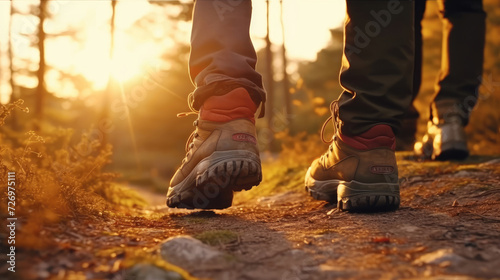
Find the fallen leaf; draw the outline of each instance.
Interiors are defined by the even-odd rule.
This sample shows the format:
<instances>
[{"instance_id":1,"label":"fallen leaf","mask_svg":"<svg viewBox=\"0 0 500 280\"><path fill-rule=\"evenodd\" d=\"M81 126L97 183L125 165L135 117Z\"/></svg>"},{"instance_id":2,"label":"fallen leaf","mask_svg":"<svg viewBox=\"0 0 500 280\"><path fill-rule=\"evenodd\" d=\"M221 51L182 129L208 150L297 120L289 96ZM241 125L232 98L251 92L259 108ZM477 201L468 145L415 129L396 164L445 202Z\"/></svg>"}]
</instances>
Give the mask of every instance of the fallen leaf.
<instances>
[{"instance_id":1,"label":"fallen leaf","mask_svg":"<svg viewBox=\"0 0 500 280\"><path fill-rule=\"evenodd\" d=\"M374 243L390 243L390 238L388 237L373 237L371 241Z\"/></svg>"}]
</instances>

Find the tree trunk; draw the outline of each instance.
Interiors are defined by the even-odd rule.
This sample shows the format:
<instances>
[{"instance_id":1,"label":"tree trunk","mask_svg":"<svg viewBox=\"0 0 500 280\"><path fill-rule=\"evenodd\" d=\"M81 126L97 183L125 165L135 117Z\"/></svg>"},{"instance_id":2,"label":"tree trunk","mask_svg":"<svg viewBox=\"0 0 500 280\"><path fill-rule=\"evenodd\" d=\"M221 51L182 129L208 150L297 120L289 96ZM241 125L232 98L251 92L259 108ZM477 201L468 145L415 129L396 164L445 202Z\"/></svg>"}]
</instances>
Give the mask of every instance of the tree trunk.
<instances>
[{"instance_id":1,"label":"tree trunk","mask_svg":"<svg viewBox=\"0 0 500 280\"><path fill-rule=\"evenodd\" d=\"M266 106L267 110L268 128L274 133L273 117L274 111L274 91L273 64L272 66L273 60L273 54L271 49L270 32L270 17L269 4L269 0L266 0L267 16L267 30L265 40L266 44L265 48L266 60L266 80L267 102Z\"/></svg>"},{"instance_id":2,"label":"tree trunk","mask_svg":"<svg viewBox=\"0 0 500 280\"><path fill-rule=\"evenodd\" d=\"M46 35L44 29L44 25L46 17L46 11L48 0L40 0L39 11L38 41L39 57L39 68L37 72L38 83L36 91L35 106L35 118L36 118L34 127L35 131L39 131L41 129L41 125L43 117L43 113L44 105L46 97L46 92L44 84L44 77L46 69L45 56L45 48L44 44Z\"/></svg>"},{"instance_id":3,"label":"tree trunk","mask_svg":"<svg viewBox=\"0 0 500 280\"><path fill-rule=\"evenodd\" d=\"M112 69L110 69L107 86L105 91L102 96L102 108L101 117L99 123L104 122L102 123L106 122L110 116L110 101L113 90L113 79L111 71ZM116 8L117 0L111 0L111 4L112 12L110 22L110 40L109 59L111 68L112 68L113 56L114 56L115 34L115 26ZM102 134L102 142L101 140L102 146L100 147L105 147L108 141L108 134L107 136L108 131L100 131Z\"/></svg>"},{"instance_id":4,"label":"tree trunk","mask_svg":"<svg viewBox=\"0 0 500 280\"><path fill-rule=\"evenodd\" d=\"M282 69L283 79L282 83L284 96L284 100L286 113L287 126L290 127L291 122L291 118L292 112L289 79L287 72L287 58L286 54L285 35L285 29L283 15L283 2L284 1L280 0L280 20L282 32L282 53L281 51L282 57Z\"/></svg>"},{"instance_id":5,"label":"tree trunk","mask_svg":"<svg viewBox=\"0 0 500 280\"><path fill-rule=\"evenodd\" d=\"M13 102L20 98L19 94L19 90L14 81L14 74L13 57L12 34L12 26L14 11L14 4L13 0L10 0L10 13L9 17L8 36L8 48L9 68L10 76L9 83L10 81L11 91L10 102ZM11 114L11 122L13 130L19 130L18 114L17 110L13 110Z\"/></svg>"}]
</instances>

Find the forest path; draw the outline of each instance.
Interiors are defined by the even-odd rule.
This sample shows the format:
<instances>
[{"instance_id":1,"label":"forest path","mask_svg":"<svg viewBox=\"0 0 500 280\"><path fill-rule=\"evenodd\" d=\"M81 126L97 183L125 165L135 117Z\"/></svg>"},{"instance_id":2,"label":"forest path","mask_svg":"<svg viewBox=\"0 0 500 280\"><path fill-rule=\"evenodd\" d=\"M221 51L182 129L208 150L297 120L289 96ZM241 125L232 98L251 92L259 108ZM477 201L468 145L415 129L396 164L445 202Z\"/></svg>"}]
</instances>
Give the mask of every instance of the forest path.
<instances>
[{"instance_id":1,"label":"forest path","mask_svg":"<svg viewBox=\"0 0 500 280\"><path fill-rule=\"evenodd\" d=\"M305 191L289 190L247 200L236 199L237 204L226 210L207 211L172 209L163 206L164 196L147 192L145 197L155 204L145 209L136 209L120 216L80 223L67 223L64 231L56 230L59 246L38 253L39 259L26 279L148 279L173 279L177 276L218 279L458 279L500 279L500 158L473 157L465 162L426 162L422 164L398 154L401 182L401 208L393 212L364 214L338 211L335 206L311 199ZM160 257L165 239L186 235L192 236L209 245L211 249L224 255L223 259L200 261L170 257L168 263ZM150 264L160 268L159 272L147 267L137 267L137 263ZM166 270L177 270L181 274L157 276ZM183 269L173 268L172 263Z\"/></svg>"}]
</instances>

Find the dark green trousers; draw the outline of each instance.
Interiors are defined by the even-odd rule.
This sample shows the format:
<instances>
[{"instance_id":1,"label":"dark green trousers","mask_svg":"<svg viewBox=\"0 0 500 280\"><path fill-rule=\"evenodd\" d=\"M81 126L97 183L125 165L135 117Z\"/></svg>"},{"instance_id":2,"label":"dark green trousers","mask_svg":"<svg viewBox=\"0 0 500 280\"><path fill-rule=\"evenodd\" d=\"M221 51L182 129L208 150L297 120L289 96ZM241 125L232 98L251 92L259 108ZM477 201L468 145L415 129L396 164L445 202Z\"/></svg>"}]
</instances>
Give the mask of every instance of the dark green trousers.
<instances>
[{"instance_id":1,"label":"dark green trousers","mask_svg":"<svg viewBox=\"0 0 500 280\"><path fill-rule=\"evenodd\" d=\"M460 115L464 123L467 124L470 112L476 103L478 96L478 89L480 85L482 76L485 38L485 23L486 15L483 9L482 0L439 0L440 15L443 23L443 36L441 70L436 85L436 91L431 108L431 118L444 119L447 115L456 114ZM420 88L422 71L422 29L421 22L424 15L426 4L426 0L415 0L415 43L416 47L415 58L415 74L413 99L415 99ZM412 105L406 118L419 118L416 109Z\"/></svg>"},{"instance_id":2,"label":"dark green trousers","mask_svg":"<svg viewBox=\"0 0 500 280\"><path fill-rule=\"evenodd\" d=\"M339 99L340 131L347 135L357 135L380 123L390 124L396 131L400 121L410 105L412 97L414 62L414 2L407 0L346 0L347 8L343 64L340 76L340 82L344 89ZM255 71L256 55L249 36L249 29L251 10L251 2L247 0L221 0L217 1L199 0L195 3L191 41L190 68L191 78L196 87L193 103L194 108L199 108L206 98L213 95L221 95L236 87L245 87L250 93L256 103L264 102L266 96L263 88L261 75Z\"/></svg>"},{"instance_id":3,"label":"dark green trousers","mask_svg":"<svg viewBox=\"0 0 500 280\"><path fill-rule=\"evenodd\" d=\"M388 124L397 132L401 120L410 105L412 98L414 62L414 1L364 0L347 0L347 16L345 26L345 38L342 68L340 74L340 82L344 90L339 98L339 117L341 121L340 128L342 133L346 135L357 135L377 124Z\"/></svg>"}]
</instances>

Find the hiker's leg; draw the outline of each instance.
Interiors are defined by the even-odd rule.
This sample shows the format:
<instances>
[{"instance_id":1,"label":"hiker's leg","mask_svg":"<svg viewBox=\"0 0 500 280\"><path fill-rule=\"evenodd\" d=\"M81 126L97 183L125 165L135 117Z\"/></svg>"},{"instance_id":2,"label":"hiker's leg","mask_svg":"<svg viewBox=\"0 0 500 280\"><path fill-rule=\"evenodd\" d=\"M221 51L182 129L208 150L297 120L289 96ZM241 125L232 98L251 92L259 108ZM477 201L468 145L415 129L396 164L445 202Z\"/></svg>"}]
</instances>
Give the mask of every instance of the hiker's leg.
<instances>
[{"instance_id":1,"label":"hiker's leg","mask_svg":"<svg viewBox=\"0 0 500 280\"><path fill-rule=\"evenodd\" d=\"M366 131L376 124L388 124L396 131L399 127L399 123L411 103L413 86L414 56L414 1L379 1L369 0L365 1L353 0L347 0L347 14L345 26L345 41L343 63L340 76L340 82L344 90L339 99L339 116L341 121L340 128L342 134L349 135L358 135Z\"/></svg>"},{"instance_id":2,"label":"hiker's leg","mask_svg":"<svg viewBox=\"0 0 500 280\"><path fill-rule=\"evenodd\" d=\"M413 89L413 93L412 102L416 99L421 86L422 74L423 45L422 30L422 21L425 13L426 5L426 0L415 0L415 19L414 23L415 41L415 53L414 74ZM418 118L419 115L412 103L412 105L410 108L411 114L410 112L411 117Z\"/></svg>"},{"instance_id":3,"label":"hiker's leg","mask_svg":"<svg viewBox=\"0 0 500 280\"><path fill-rule=\"evenodd\" d=\"M189 63L191 77L196 87L191 102L194 109L199 110L198 118L193 124L196 128L189 139L186 148L186 155L177 171L171 179L167 195L167 203L168 207L211 209L222 209L232 205L233 192L249 189L259 184L262 178L261 167L254 120L254 115L258 105L266 100L261 77L255 70L256 54L249 36L249 28L251 16L251 1L204 1L200 0L195 3L191 44L191 53Z\"/></svg>"},{"instance_id":4,"label":"hiker's leg","mask_svg":"<svg viewBox=\"0 0 500 280\"><path fill-rule=\"evenodd\" d=\"M397 128L412 99L414 46L413 22L414 10L413 1L400 1L348 0L345 28L345 39L343 63L340 78L344 91L337 102L331 104L333 124L338 128L325 154L313 161L306 174L305 181L306 190L315 198L337 203L339 209L353 211L368 211L393 210L399 207L400 199L397 164L395 154L395 138L393 130Z\"/></svg>"},{"instance_id":5,"label":"hiker's leg","mask_svg":"<svg viewBox=\"0 0 500 280\"><path fill-rule=\"evenodd\" d=\"M451 114L460 115L464 125L468 124L469 114L477 100L478 88L481 82L483 64L485 37L485 23L486 15L483 9L482 0L441 0L439 1L443 25L443 38L441 71L438 82L436 86L436 95L431 109L433 117L440 119L444 119L445 115Z\"/></svg>"},{"instance_id":6,"label":"hiker's leg","mask_svg":"<svg viewBox=\"0 0 500 280\"><path fill-rule=\"evenodd\" d=\"M439 160L448 160L452 159L459 160L467 158L469 154L464 126L468 123L469 115L477 100L479 86L481 81L484 51L485 31L485 14L481 0L440 0L439 4L443 23L443 37L441 71L436 88L436 94L431 106L431 114L426 134L420 143L415 144L415 152L427 158Z\"/></svg>"},{"instance_id":7,"label":"hiker's leg","mask_svg":"<svg viewBox=\"0 0 500 280\"><path fill-rule=\"evenodd\" d=\"M254 102L258 105L265 100L265 92L263 88L261 75L255 71L257 57L249 35L249 29L252 10L251 1L195 1L191 42L191 51L189 60L190 76L196 87L194 94L194 108L199 109L205 100L210 96L223 95L238 87L244 87L250 94Z\"/></svg>"},{"instance_id":8,"label":"hiker's leg","mask_svg":"<svg viewBox=\"0 0 500 280\"><path fill-rule=\"evenodd\" d=\"M424 16L426 7L426 0L415 0L415 23L414 27L415 33L415 56L414 71L413 90L412 101L402 121L401 128L397 135L396 148L398 150L413 150L416 139L415 137L417 130L417 126L419 115L419 113L416 108L414 102L419 92L422 78L422 59L423 51L422 28L422 20Z\"/></svg>"}]
</instances>

